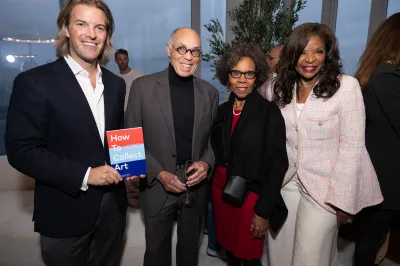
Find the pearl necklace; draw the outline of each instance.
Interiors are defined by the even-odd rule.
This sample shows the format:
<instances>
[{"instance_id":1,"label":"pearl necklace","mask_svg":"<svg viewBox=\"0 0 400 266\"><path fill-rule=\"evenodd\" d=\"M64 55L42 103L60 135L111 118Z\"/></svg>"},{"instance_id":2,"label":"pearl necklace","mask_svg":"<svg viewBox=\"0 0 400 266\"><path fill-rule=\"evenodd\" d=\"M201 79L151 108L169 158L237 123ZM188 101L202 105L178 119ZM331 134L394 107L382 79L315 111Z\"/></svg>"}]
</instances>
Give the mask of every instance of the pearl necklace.
<instances>
[{"instance_id":1,"label":"pearl necklace","mask_svg":"<svg viewBox=\"0 0 400 266\"><path fill-rule=\"evenodd\" d=\"M304 103L296 103L295 106L296 104L296 108L298 111L302 111L304 106ZM300 105L300 109L299 107Z\"/></svg>"}]
</instances>

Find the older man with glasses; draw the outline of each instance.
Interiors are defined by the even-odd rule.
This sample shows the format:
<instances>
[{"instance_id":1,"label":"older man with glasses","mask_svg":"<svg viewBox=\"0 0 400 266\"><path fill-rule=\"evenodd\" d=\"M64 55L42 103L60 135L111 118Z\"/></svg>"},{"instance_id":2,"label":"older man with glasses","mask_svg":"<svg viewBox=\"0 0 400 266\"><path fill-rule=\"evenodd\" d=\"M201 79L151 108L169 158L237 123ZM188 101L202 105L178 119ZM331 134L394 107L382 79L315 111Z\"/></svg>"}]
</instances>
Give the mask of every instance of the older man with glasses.
<instances>
[{"instance_id":1,"label":"older man with glasses","mask_svg":"<svg viewBox=\"0 0 400 266\"><path fill-rule=\"evenodd\" d=\"M141 185L140 205L144 213L146 244L146 250L144 258L144 266L166 266L171 265L171 241L173 224L176 219L178 226L178 241L176 249L176 261L178 266L197 265L198 261L198 246L202 219L207 205L208 186L207 177L211 175L214 162L214 157L209 138L211 126L216 115L218 104L218 91L208 83L193 76L194 72L199 65L201 53L201 45L199 35L193 30L189 28L180 28L172 32L170 39L166 47L167 54L170 59L170 64L164 71L139 78L133 82L127 105L125 127L143 127L147 162L147 176Z\"/></svg>"}]
</instances>

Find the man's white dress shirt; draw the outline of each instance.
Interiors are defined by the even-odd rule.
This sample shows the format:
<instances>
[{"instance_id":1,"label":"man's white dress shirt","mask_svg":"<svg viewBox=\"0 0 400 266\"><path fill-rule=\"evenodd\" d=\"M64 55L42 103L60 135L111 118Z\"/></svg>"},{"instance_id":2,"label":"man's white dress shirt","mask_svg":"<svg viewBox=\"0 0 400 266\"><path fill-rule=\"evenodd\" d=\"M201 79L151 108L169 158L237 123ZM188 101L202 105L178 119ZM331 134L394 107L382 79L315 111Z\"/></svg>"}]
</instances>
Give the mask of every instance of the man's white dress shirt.
<instances>
[{"instance_id":1,"label":"man's white dress shirt","mask_svg":"<svg viewBox=\"0 0 400 266\"><path fill-rule=\"evenodd\" d=\"M96 84L95 88L91 85L89 73L78 64L73 58L69 56L65 56L64 58L75 76L86 98L91 110L98 129L99 134L101 139L104 147L105 124L104 107L104 99L103 95L104 89L104 85L102 81L102 73L101 69L99 65L97 65ZM89 167L84 177L82 185L81 190L86 191L88 187L87 183L91 167Z\"/></svg>"}]
</instances>

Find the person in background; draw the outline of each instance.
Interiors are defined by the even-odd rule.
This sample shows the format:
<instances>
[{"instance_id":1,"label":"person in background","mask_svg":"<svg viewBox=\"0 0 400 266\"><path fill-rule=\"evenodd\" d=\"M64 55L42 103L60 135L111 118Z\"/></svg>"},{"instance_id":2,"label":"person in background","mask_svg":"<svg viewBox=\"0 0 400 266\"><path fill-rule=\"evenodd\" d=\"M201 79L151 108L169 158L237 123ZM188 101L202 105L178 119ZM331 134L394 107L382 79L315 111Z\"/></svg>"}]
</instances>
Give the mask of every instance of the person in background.
<instances>
[{"instance_id":1,"label":"person in background","mask_svg":"<svg viewBox=\"0 0 400 266\"><path fill-rule=\"evenodd\" d=\"M276 75L276 67L279 61L281 52L283 47L284 46L280 44L271 49L271 50L267 57L267 61L270 67L270 73L275 73Z\"/></svg>"},{"instance_id":2,"label":"person in background","mask_svg":"<svg viewBox=\"0 0 400 266\"><path fill-rule=\"evenodd\" d=\"M119 70L116 74L118 76L124 79L124 80L126 84L126 93L124 107L125 112L126 110L127 104L129 96L131 85L134 80L144 75L144 73L140 72L137 71L130 67L129 66L129 55L127 50L123 49L118 49L115 53L115 62L117 63ZM139 179L134 179L137 180Z\"/></svg>"},{"instance_id":3,"label":"person in background","mask_svg":"<svg viewBox=\"0 0 400 266\"><path fill-rule=\"evenodd\" d=\"M210 191L209 199L207 209L207 211L205 215L205 226L204 233L208 235L208 241L206 253L208 256L215 257L219 258L223 260L226 260L226 252L224 248L217 242L215 230L215 224L213 211L212 192Z\"/></svg>"},{"instance_id":4,"label":"person in background","mask_svg":"<svg viewBox=\"0 0 400 266\"><path fill-rule=\"evenodd\" d=\"M144 214L146 245L146 251L144 257L144 266L166 266L171 265L171 245L173 224L177 219L178 228L177 232L178 240L176 248L176 260L178 266L196 266L198 262L198 247L203 229L202 222L207 206L208 177L210 177L214 166L214 156L209 137L212 124L217 112L218 104L218 91L206 81L197 78L192 75L200 63L201 51L201 43L199 35L192 29L183 27L173 31L166 46L166 51L170 61L169 66L161 72L139 78L133 82L126 112L125 127L143 127L148 176L141 185L140 204ZM192 204L186 205L183 200L190 194L193 198Z\"/></svg>"},{"instance_id":5,"label":"person in background","mask_svg":"<svg viewBox=\"0 0 400 266\"><path fill-rule=\"evenodd\" d=\"M121 257L122 243L126 222L127 201L124 183L119 173L110 166L106 131L121 129L123 125L125 85L124 81L100 65L107 62L112 52L111 39L114 28L113 14L102 0L75 0L66 2L57 19L56 53L59 58L54 62L32 69L19 75L15 80L8 113L5 140L8 162L19 171L35 179L34 204L33 218L35 231L40 233L40 244L43 261L48 266L118 265Z\"/></svg>"},{"instance_id":6,"label":"person in background","mask_svg":"<svg viewBox=\"0 0 400 266\"><path fill-rule=\"evenodd\" d=\"M144 74L135 70L129 66L129 56L127 51L123 49L119 49L114 53L116 63L117 63L119 70L116 75L124 79L126 86L126 90L124 106L124 110L126 111L127 104L130 92L131 85L134 80L144 75ZM139 187L140 183L139 179L134 179L130 180L125 180L125 184L127 193L128 201L128 205L133 208L138 209L140 206L139 196L140 198Z\"/></svg>"},{"instance_id":7,"label":"person in background","mask_svg":"<svg viewBox=\"0 0 400 266\"><path fill-rule=\"evenodd\" d=\"M216 75L221 84L227 84L232 91L229 101L219 106L217 115L211 133L211 140L216 159L216 168L212 182L212 194L217 242L221 244L226 250L228 266L250 266L261 265L265 235L270 229L276 232L284 221L287 215L287 210L280 193L282 182L288 166L284 120L278 108L275 104L265 100L257 91L258 87L265 82L268 65L261 50L258 46L249 44L239 44L231 47L224 55L217 64ZM246 188L250 190L244 201L243 205L239 207L223 199L223 193L224 187L233 176L239 176L246 180Z\"/></svg>"},{"instance_id":8,"label":"person in background","mask_svg":"<svg viewBox=\"0 0 400 266\"><path fill-rule=\"evenodd\" d=\"M281 192L289 211L288 218L277 235L268 235L268 251L271 266L333 266L337 266L337 237L340 224L352 223L354 215L364 208L381 203L383 199L375 172L365 146L365 112L363 98L359 84L355 78L342 74L337 39L327 25L316 23L305 23L294 29L283 47L277 69L277 77L272 98L280 107L286 126L286 143L289 159L289 168L285 176Z\"/></svg>"},{"instance_id":9,"label":"person in background","mask_svg":"<svg viewBox=\"0 0 400 266\"><path fill-rule=\"evenodd\" d=\"M375 257L391 226L399 214L400 208L400 182L398 165L400 161L400 43L400 13L396 13L387 19L375 32L369 41L360 61L360 66L355 76L360 82L363 92L366 110L366 146L377 174L385 202L379 205L365 209L357 215L357 233L355 251L355 266L370 266L375 265Z\"/></svg>"},{"instance_id":10,"label":"person in background","mask_svg":"<svg viewBox=\"0 0 400 266\"><path fill-rule=\"evenodd\" d=\"M268 74L268 78L266 82L260 87L258 91L259 91L260 95L267 99L273 94L273 85L277 75L276 74L276 66L279 61L281 51L283 47L283 45L278 45L273 48L272 48L270 52L267 56L267 61L270 67L270 73Z\"/></svg>"}]
</instances>

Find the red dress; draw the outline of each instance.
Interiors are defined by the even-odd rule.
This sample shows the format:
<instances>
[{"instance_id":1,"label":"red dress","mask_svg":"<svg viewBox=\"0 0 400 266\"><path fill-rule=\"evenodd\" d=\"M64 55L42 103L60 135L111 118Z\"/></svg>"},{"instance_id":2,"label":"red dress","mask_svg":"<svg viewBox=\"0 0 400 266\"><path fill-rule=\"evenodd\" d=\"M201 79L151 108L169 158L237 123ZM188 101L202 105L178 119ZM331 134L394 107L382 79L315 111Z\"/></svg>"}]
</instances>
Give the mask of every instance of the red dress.
<instances>
[{"instance_id":1,"label":"red dress","mask_svg":"<svg viewBox=\"0 0 400 266\"><path fill-rule=\"evenodd\" d=\"M257 259L261 258L263 254L264 238L260 239L253 239L250 230L252 220L255 214L253 209L258 199L258 195L253 192L250 192L241 208L237 208L227 203L222 200L222 190L227 180L226 172L226 168L219 166L217 166L213 176L212 189L212 194L214 217L215 229L217 241L220 245L233 254L237 258L248 260ZM240 116L234 114L232 122L231 135Z\"/></svg>"}]
</instances>

